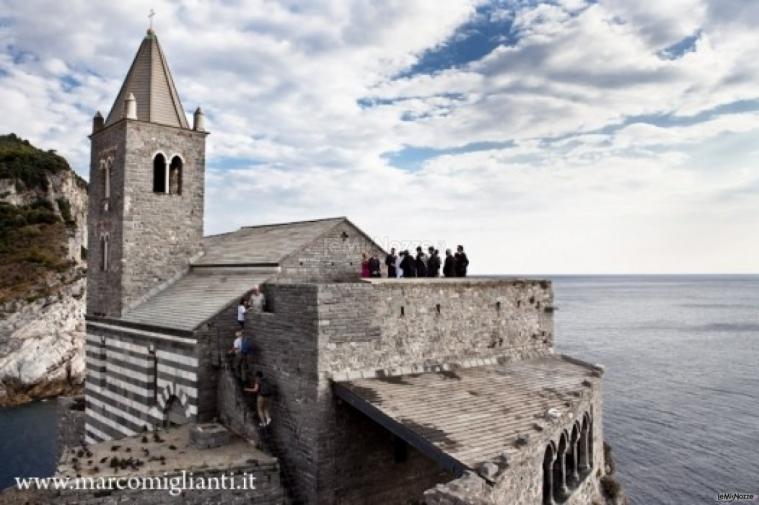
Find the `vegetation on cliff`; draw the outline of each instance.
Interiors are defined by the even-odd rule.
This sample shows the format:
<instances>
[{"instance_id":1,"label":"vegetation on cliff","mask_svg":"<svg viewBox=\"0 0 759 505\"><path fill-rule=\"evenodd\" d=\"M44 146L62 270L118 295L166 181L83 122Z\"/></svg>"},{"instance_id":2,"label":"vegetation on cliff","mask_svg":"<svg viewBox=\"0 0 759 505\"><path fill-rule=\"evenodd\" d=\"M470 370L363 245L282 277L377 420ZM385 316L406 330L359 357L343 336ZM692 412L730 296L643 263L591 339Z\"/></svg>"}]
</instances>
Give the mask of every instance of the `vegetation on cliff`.
<instances>
[{"instance_id":1,"label":"vegetation on cliff","mask_svg":"<svg viewBox=\"0 0 759 505\"><path fill-rule=\"evenodd\" d=\"M72 172L66 160L53 152L41 150L13 134L0 136L0 180L5 179L13 183L16 192L31 195L32 201L21 206L4 201L8 193L0 193L0 306L12 300L30 301L50 294L55 285L69 281L67 272L75 265L67 253L68 228L78 226L72 214L70 202L63 196L51 201L45 198L50 186L51 175L66 171ZM75 182L84 189L85 183L76 175Z\"/></svg>"}]
</instances>

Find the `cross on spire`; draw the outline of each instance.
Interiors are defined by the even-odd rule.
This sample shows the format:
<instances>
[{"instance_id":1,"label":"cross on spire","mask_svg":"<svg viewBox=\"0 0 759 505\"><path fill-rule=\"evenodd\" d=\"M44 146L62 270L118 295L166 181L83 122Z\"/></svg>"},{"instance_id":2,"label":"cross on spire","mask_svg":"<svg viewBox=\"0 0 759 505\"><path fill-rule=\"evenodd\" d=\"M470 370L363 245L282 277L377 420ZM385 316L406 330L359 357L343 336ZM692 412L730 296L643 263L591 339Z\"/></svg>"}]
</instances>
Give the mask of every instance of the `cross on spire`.
<instances>
[{"instance_id":1,"label":"cross on spire","mask_svg":"<svg viewBox=\"0 0 759 505\"><path fill-rule=\"evenodd\" d=\"M154 9L151 8L148 16L150 21L149 22L149 28L152 32L153 28L153 19L155 15L155 13Z\"/></svg>"}]
</instances>

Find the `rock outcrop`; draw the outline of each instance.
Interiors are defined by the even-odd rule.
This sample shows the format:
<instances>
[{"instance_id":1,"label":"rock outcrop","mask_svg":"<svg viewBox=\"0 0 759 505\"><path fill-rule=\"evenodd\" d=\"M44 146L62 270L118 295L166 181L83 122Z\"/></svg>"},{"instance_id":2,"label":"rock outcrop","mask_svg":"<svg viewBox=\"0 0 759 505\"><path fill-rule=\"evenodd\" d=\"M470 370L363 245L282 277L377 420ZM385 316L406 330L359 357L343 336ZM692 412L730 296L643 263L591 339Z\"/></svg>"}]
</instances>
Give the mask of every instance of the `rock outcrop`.
<instances>
[{"instance_id":1,"label":"rock outcrop","mask_svg":"<svg viewBox=\"0 0 759 505\"><path fill-rule=\"evenodd\" d=\"M52 152L42 151L13 135L0 136L0 406L21 404L32 400L77 392L82 386L84 378L84 323L85 303L87 187L84 181L72 171L64 159Z\"/></svg>"}]
</instances>

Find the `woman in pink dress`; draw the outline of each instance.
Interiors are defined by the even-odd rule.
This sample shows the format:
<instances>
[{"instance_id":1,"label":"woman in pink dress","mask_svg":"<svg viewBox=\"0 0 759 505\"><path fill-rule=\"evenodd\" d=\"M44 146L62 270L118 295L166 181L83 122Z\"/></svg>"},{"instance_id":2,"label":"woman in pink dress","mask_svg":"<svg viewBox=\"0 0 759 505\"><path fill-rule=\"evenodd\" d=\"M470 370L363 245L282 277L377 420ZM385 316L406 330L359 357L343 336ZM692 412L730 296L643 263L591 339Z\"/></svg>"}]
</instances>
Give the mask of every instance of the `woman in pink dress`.
<instances>
[{"instance_id":1,"label":"woman in pink dress","mask_svg":"<svg viewBox=\"0 0 759 505\"><path fill-rule=\"evenodd\" d=\"M370 277L369 261L366 253L362 253L361 272L361 276L362 278L366 278Z\"/></svg>"}]
</instances>

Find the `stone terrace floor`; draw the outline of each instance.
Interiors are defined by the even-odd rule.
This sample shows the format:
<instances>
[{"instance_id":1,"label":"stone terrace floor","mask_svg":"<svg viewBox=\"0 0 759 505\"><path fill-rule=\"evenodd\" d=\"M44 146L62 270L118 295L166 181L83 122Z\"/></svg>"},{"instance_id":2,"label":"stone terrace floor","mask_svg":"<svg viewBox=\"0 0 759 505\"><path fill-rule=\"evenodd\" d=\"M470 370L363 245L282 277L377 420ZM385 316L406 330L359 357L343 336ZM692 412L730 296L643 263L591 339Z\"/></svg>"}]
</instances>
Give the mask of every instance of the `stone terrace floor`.
<instances>
[{"instance_id":1,"label":"stone terrace floor","mask_svg":"<svg viewBox=\"0 0 759 505\"><path fill-rule=\"evenodd\" d=\"M254 464L269 465L276 463L276 459L258 450L250 443L233 435L229 444L209 449L199 449L189 444L189 425L165 430L150 432L140 435L66 450L62 456L56 474L64 476L118 476L122 477L136 475L142 476L187 471L205 471L217 469L229 470ZM110 466L119 462L119 466Z\"/></svg>"}]
</instances>

